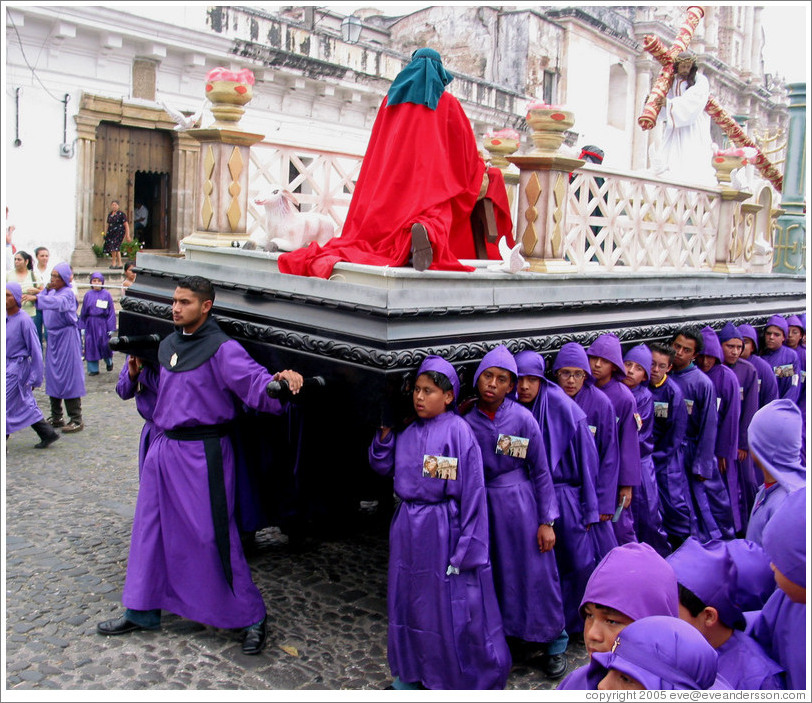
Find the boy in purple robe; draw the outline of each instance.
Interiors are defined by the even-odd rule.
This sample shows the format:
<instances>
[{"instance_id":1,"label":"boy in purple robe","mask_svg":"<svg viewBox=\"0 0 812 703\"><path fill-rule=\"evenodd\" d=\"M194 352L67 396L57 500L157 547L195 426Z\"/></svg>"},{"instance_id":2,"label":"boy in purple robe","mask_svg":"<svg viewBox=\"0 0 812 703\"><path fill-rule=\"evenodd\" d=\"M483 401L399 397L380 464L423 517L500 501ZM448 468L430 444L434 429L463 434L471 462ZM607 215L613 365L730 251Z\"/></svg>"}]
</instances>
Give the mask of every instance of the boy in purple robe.
<instances>
[{"instance_id":1,"label":"boy in purple robe","mask_svg":"<svg viewBox=\"0 0 812 703\"><path fill-rule=\"evenodd\" d=\"M395 681L391 689L504 689L511 665L510 653L504 635L489 556L488 514L481 452L470 426L454 412L459 388L458 376L451 364L437 356L428 356L419 368L412 395L417 418L396 436L388 426L378 431L369 450L370 467L382 475L394 477L394 488L399 499L390 528L388 603L389 622L388 659ZM443 466L451 466L453 471L443 471Z\"/></svg>"},{"instance_id":2,"label":"boy in purple robe","mask_svg":"<svg viewBox=\"0 0 812 703\"><path fill-rule=\"evenodd\" d=\"M764 528L788 495L806 485L806 468L800 464L800 433L802 420L800 411L792 400L780 399L770 403L755 414L748 430L749 445L754 462L763 475L765 481L756 495L745 538L762 545L762 536Z\"/></svg>"},{"instance_id":3,"label":"boy in purple robe","mask_svg":"<svg viewBox=\"0 0 812 703\"><path fill-rule=\"evenodd\" d=\"M619 519L612 523L619 544L636 541L631 505L633 500L633 493L639 488L641 481L640 447L638 435L641 425L634 397L631 392L622 382L626 375L619 339L613 334L607 333L599 336L586 351L595 385L609 397L615 410L618 434L619 467L617 505L621 507Z\"/></svg>"},{"instance_id":4,"label":"boy in purple robe","mask_svg":"<svg viewBox=\"0 0 812 703\"><path fill-rule=\"evenodd\" d=\"M29 426L36 432L41 441L34 446L38 448L46 448L59 438L59 434L44 420L33 394L33 389L41 385L43 378L42 350L33 320L29 314L21 310L22 298L22 290L19 282L6 283L6 336L5 340L6 362L6 436Z\"/></svg>"},{"instance_id":5,"label":"boy in purple robe","mask_svg":"<svg viewBox=\"0 0 812 703\"><path fill-rule=\"evenodd\" d=\"M719 673L737 690L777 690L782 688L781 667L769 658L759 644L743 632L745 620L741 606L737 599L739 573L725 541L713 540L701 545L695 538L688 538L667 560L674 570L679 584L680 617L698 630L718 654Z\"/></svg>"},{"instance_id":6,"label":"boy in purple robe","mask_svg":"<svg viewBox=\"0 0 812 703\"><path fill-rule=\"evenodd\" d=\"M50 400L51 416L47 419L53 427L61 427L63 432L68 433L81 431L84 427L82 417L81 398L86 394L82 364L82 347L76 297L70 284L73 276L70 266L66 263L60 263L53 268L48 285L36 295L22 295L23 301L35 302L37 309L42 311L48 342L45 364L46 391ZM63 400L70 421L66 425L63 417Z\"/></svg>"},{"instance_id":7,"label":"boy in purple robe","mask_svg":"<svg viewBox=\"0 0 812 703\"><path fill-rule=\"evenodd\" d=\"M210 313L216 295L209 279L193 276L179 280L173 296L172 312L176 330L159 344L160 381L153 419L160 432L151 439L141 477L133 525L132 540L122 600L126 610L122 616L97 624L97 633L118 636L136 630L159 628L161 608L212 627L244 630L243 654L259 655L267 638L265 605L244 556L234 516L234 453L229 434L229 424L235 419L239 401L258 410L279 414L283 407L265 391L269 381L285 379L292 393L299 393L303 380L300 374L287 370L272 375L254 361L240 344L223 333Z\"/></svg>"},{"instance_id":8,"label":"boy in purple robe","mask_svg":"<svg viewBox=\"0 0 812 703\"><path fill-rule=\"evenodd\" d=\"M800 389L800 365L797 353L785 345L788 334L788 327L786 319L780 315L773 315L766 323L764 334L765 348L760 357L772 367L777 382L779 397L789 399L797 403Z\"/></svg>"},{"instance_id":9,"label":"boy in purple robe","mask_svg":"<svg viewBox=\"0 0 812 703\"><path fill-rule=\"evenodd\" d=\"M688 422L688 415L681 388L670 378L675 352L671 347L658 343L652 343L650 347L652 359L649 389L652 395L654 420L652 458L654 465L663 519L663 526L671 546L675 548L697 530L688 477L684 467L683 448Z\"/></svg>"},{"instance_id":10,"label":"boy in purple robe","mask_svg":"<svg viewBox=\"0 0 812 703\"><path fill-rule=\"evenodd\" d=\"M718 670L718 655L696 630L679 619L666 616L650 616L631 623L624 630L622 636L617 639L610 652L596 653L590 665L596 671L604 676L596 686L597 690L692 690L731 689Z\"/></svg>"},{"instance_id":11,"label":"boy in purple robe","mask_svg":"<svg viewBox=\"0 0 812 703\"><path fill-rule=\"evenodd\" d=\"M672 568L652 547L644 543L627 543L611 550L600 562L589 579L581 605L581 613L584 620L584 644L591 659L597 653L610 651L617 637L626 626L639 619L654 615L663 615L677 618L679 614L678 590L676 577ZM587 664L571 672L558 686L558 690L594 690L605 673Z\"/></svg>"},{"instance_id":12,"label":"boy in purple robe","mask_svg":"<svg viewBox=\"0 0 812 703\"><path fill-rule=\"evenodd\" d=\"M653 431L654 427L653 397L648 387L648 382L652 364L652 355L650 349L643 343L630 349L623 358L627 376L623 382L631 391L636 403L639 429L638 435L640 446L641 470L641 483L632 501L632 508L635 532L639 541L649 543L661 556L665 556L671 552L666 534L662 526L662 513L656 475L652 456L654 445Z\"/></svg>"},{"instance_id":13,"label":"boy in purple robe","mask_svg":"<svg viewBox=\"0 0 812 703\"><path fill-rule=\"evenodd\" d=\"M555 552L564 603L566 633L571 634L582 631L583 621L578 611L587 581L597 562L588 530L600 520L594 482L598 461L597 450L584 413L572 399L558 386L544 378L545 366L542 354L526 349L515 356L518 375L517 395L519 402L534 415L542 432L547 458L551 470L560 515L557 522Z\"/></svg>"},{"instance_id":14,"label":"boy in purple robe","mask_svg":"<svg viewBox=\"0 0 812 703\"><path fill-rule=\"evenodd\" d=\"M597 473L594 478L600 521L589 530L594 547L597 562L618 544L611 522L617 503L619 461L616 418L613 406L607 395L595 387L586 351L577 343L571 342L562 346L554 361L553 368L557 381L566 395L573 399L587 416L587 425L594 439L598 455Z\"/></svg>"},{"instance_id":15,"label":"boy in purple robe","mask_svg":"<svg viewBox=\"0 0 812 703\"><path fill-rule=\"evenodd\" d=\"M675 352L672 372L670 377L682 390L688 415L688 426L683 447L683 455L697 523L697 536L702 542L714 538L733 538L732 514L726 485L721 475L715 454L717 427L717 396L712 380L694 364L694 358L703 351L703 337L699 331L689 326L677 331L672 338L671 345Z\"/></svg>"},{"instance_id":16,"label":"boy in purple robe","mask_svg":"<svg viewBox=\"0 0 812 703\"><path fill-rule=\"evenodd\" d=\"M772 368L762 357L758 356L758 334L753 326L746 324L738 325L738 330L742 334L743 344L741 359L745 360L752 364L756 370L758 377L759 401L759 408L778 398L778 388L776 378Z\"/></svg>"},{"instance_id":17,"label":"boy in purple robe","mask_svg":"<svg viewBox=\"0 0 812 703\"><path fill-rule=\"evenodd\" d=\"M142 473L144 463L151 439L158 431L153 420L158 394L159 372L149 363L140 358L128 355L119 377L116 387L116 393L124 400L135 398L136 408L139 414L145 421L142 430L139 443L139 478Z\"/></svg>"},{"instance_id":18,"label":"boy in purple robe","mask_svg":"<svg viewBox=\"0 0 812 703\"><path fill-rule=\"evenodd\" d=\"M551 678L560 677L566 670L566 639L562 598L554 551L556 537L553 526L559 512L541 431L534 415L508 396L513 391L517 378L517 368L513 356L503 344L485 354L475 374L476 404L463 416L473 430L483 456L489 518L491 552L496 590L506 635L522 642L514 642L515 648L525 649L523 643L544 643L542 670ZM511 444L524 449L519 454L498 452L499 439L510 436Z\"/></svg>"},{"instance_id":19,"label":"boy in purple robe","mask_svg":"<svg viewBox=\"0 0 812 703\"><path fill-rule=\"evenodd\" d=\"M707 326L700 331L703 337L703 352L697 355L696 362L712 381L716 392L717 433L716 438L715 453L720 473L724 479L728 494L733 527L736 533L741 533L746 520L742 513L741 481L737 469L739 434L739 424L741 412L741 401L738 380L734 372L723 363L724 357L717 335L711 327Z\"/></svg>"},{"instance_id":20,"label":"boy in purple robe","mask_svg":"<svg viewBox=\"0 0 812 703\"><path fill-rule=\"evenodd\" d=\"M724 359L724 364L733 371L739 381L739 396L741 400L741 408L738 437L738 447L736 461L740 483L739 491L740 495L739 511L742 517L742 529L746 530L746 525L761 478L756 476L755 468L748 451L747 430L754 414L758 409L758 374L754 366L749 362L740 358L744 343L743 336L737 327L729 322L722 328L718 335Z\"/></svg>"},{"instance_id":21,"label":"boy in purple robe","mask_svg":"<svg viewBox=\"0 0 812 703\"><path fill-rule=\"evenodd\" d=\"M94 376L99 374L99 360L103 359L108 372L113 370L113 354L108 342L110 335L117 327L115 310L113 298L109 291L103 288L104 276L99 272L92 272L90 282L92 287L83 297L80 315L80 325L85 329L85 359L89 376Z\"/></svg>"},{"instance_id":22,"label":"boy in purple robe","mask_svg":"<svg viewBox=\"0 0 812 703\"><path fill-rule=\"evenodd\" d=\"M806 489L800 489L789 495L764 529L764 548L770 559L778 587L762 610L753 627L751 634L762 646L770 657L784 668L786 689L803 690L807 688L806 673L808 655L806 648L806 537L807 533L806 512Z\"/></svg>"}]
</instances>

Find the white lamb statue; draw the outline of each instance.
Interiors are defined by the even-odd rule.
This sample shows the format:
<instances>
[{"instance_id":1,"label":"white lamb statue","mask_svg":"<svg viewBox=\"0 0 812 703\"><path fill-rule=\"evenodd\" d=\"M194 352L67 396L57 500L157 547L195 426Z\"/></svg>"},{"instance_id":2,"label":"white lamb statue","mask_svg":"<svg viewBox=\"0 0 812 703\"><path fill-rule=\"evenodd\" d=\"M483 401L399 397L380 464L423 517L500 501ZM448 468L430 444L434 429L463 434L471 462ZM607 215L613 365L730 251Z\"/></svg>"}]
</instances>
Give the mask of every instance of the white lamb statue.
<instances>
[{"instance_id":1,"label":"white lamb statue","mask_svg":"<svg viewBox=\"0 0 812 703\"><path fill-rule=\"evenodd\" d=\"M243 249L259 249L267 251L290 251L307 246L314 241L323 246L335 233L335 224L329 216L314 212L303 213L296 209L299 204L292 192L275 187L270 193L261 195L253 201L258 205L263 205L266 213L265 230L256 231L243 245Z\"/></svg>"}]
</instances>

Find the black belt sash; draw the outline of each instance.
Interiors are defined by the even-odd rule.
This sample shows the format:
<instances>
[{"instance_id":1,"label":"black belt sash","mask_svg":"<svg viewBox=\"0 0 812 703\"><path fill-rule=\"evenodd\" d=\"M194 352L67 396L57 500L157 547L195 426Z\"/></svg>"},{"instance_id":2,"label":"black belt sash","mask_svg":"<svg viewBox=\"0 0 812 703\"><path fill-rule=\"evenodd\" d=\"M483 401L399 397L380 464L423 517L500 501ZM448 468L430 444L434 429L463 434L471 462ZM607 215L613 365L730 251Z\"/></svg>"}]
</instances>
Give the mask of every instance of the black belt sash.
<instances>
[{"instance_id":1,"label":"black belt sash","mask_svg":"<svg viewBox=\"0 0 812 703\"><path fill-rule=\"evenodd\" d=\"M214 531L215 542L227 582L233 593L233 574L231 566L228 513L220 438L229 434L230 425L224 424L173 429L164 431L164 435L169 439L181 441L203 441L207 467L209 492Z\"/></svg>"}]
</instances>

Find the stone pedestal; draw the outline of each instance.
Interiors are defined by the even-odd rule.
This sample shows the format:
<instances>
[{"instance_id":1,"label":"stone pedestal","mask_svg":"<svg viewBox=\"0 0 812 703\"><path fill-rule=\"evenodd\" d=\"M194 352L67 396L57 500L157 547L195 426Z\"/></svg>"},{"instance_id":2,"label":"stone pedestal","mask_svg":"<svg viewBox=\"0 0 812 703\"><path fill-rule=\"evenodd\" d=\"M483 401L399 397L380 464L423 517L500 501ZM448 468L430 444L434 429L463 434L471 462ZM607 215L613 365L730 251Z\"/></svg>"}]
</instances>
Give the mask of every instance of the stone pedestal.
<instances>
[{"instance_id":1,"label":"stone pedestal","mask_svg":"<svg viewBox=\"0 0 812 703\"><path fill-rule=\"evenodd\" d=\"M571 158L555 153L548 154L507 157L508 161L516 165L520 170L518 191L518 214L516 224L516 238L522 242L524 256L530 264L530 270L538 272L563 272L575 270L573 265L564 260L564 241L567 228L567 200L569 185L569 173L585 164L584 160Z\"/></svg>"},{"instance_id":2,"label":"stone pedestal","mask_svg":"<svg viewBox=\"0 0 812 703\"><path fill-rule=\"evenodd\" d=\"M740 208L739 204L751 197L751 193L737 190L723 186L721 190L721 199L717 232L715 258L712 270L718 273L743 273L745 269L734 264L734 260L738 258L737 245L739 230Z\"/></svg>"},{"instance_id":3,"label":"stone pedestal","mask_svg":"<svg viewBox=\"0 0 812 703\"><path fill-rule=\"evenodd\" d=\"M250 146L263 140L263 135L248 133L231 129L208 128L192 130L186 132L200 143L197 185L198 198L194 232L183 240L183 244L194 244L206 246L231 246L232 242L243 242L248 239L247 224Z\"/></svg>"}]
</instances>

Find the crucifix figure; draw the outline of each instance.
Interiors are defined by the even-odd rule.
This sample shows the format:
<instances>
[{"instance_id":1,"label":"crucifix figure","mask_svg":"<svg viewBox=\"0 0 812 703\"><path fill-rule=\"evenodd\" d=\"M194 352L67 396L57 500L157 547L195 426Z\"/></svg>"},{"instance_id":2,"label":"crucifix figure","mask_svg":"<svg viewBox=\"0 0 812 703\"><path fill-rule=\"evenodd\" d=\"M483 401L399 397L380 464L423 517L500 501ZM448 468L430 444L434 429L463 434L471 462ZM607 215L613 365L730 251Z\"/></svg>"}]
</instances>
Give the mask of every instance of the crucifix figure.
<instances>
[{"instance_id":1,"label":"crucifix figure","mask_svg":"<svg viewBox=\"0 0 812 703\"><path fill-rule=\"evenodd\" d=\"M653 86L643 111L638 119L638 123L643 130L650 130L656 125L660 110L673 86L677 69L679 55L686 51L695 30L704 13L701 7L693 6L688 8L686 21L681 28L673 45L669 49L655 36L647 34L644 38L644 50L652 55L663 67ZM719 104L713 96L708 95L703 109L731 140L737 147L750 147L757 150L753 163L765 179L769 180L780 193L782 186L782 175L768 159L757 145Z\"/></svg>"}]
</instances>

